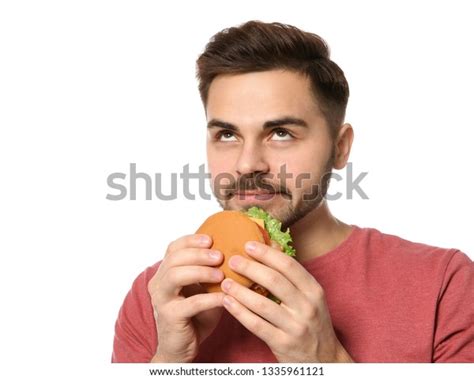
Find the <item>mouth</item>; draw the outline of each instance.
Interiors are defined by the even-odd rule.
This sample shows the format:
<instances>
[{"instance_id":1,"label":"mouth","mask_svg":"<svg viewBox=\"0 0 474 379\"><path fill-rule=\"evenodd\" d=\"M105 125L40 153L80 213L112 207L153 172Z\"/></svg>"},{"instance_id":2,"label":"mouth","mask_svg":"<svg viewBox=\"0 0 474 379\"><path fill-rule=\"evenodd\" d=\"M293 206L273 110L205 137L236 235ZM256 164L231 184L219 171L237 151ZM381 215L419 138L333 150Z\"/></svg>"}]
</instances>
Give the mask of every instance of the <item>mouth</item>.
<instances>
[{"instance_id":1,"label":"mouth","mask_svg":"<svg viewBox=\"0 0 474 379\"><path fill-rule=\"evenodd\" d=\"M251 200L249 201L258 200L269 200L276 196L280 192L259 191L255 190L251 190L249 191L238 191L234 193L234 197L240 200Z\"/></svg>"}]
</instances>

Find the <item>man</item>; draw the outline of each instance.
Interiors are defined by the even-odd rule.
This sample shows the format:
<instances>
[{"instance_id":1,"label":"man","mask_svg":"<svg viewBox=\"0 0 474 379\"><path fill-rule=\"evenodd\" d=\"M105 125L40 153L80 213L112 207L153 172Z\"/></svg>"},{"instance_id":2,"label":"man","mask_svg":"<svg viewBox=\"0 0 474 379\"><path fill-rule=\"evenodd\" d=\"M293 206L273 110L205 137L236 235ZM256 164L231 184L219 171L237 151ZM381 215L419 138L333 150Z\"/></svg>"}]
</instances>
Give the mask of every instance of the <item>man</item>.
<instances>
[{"instance_id":1,"label":"man","mask_svg":"<svg viewBox=\"0 0 474 379\"><path fill-rule=\"evenodd\" d=\"M412 242L371 229L348 225L333 217L324 198L331 170L344 168L348 160L353 138L352 126L343 120L350 90L342 71L330 58L327 46L321 38L288 25L252 22L222 31L214 36L197 62L199 85L208 123L207 154L213 189L223 209L243 210L253 205L260 206L291 228L298 260L283 255L277 248L249 241L247 251L256 261L233 257L228 264L235 270L273 292L282 302L278 304L229 280L216 268L223 260L222 254L209 248L212 242L206 235L188 235L171 242L162 261L147 269L136 279L120 311L116 326L113 362L470 362L474 361L474 265L466 255L454 249L443 249ZM223 293L204 293L198 282L221 282ZM286 174L281 181L282 168Z\"/></svg>"}]
</instances>

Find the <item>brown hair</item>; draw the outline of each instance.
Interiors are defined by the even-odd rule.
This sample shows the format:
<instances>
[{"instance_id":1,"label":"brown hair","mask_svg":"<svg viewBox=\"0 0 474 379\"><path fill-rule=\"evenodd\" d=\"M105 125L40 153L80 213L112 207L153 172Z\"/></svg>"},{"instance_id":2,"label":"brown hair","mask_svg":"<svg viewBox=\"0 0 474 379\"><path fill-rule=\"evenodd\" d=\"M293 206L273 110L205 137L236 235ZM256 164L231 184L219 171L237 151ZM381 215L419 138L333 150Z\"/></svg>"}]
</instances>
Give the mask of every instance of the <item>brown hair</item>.
<instances>
[{"instance_id":1,"label":"brown hair","mask_svg":"<svg viewBox=\"0 0 474 379\"><path fill-rule=\"evenodd\" d=\"M197 61L197 71L196 75L199 82L199 92L205 107L207 103L208 93L212 80L218 75L244 73L277 69L283 69L301 73L310 79L314 95L333 135L343 122L349 95L349 87L343 72L336 63L330 60L330 52L327 43L318 35L303 31L293 26L280 23L266 23L258 21L249 21L237 27L230 27L214 35Z\"/></svg>"}]
</instances>

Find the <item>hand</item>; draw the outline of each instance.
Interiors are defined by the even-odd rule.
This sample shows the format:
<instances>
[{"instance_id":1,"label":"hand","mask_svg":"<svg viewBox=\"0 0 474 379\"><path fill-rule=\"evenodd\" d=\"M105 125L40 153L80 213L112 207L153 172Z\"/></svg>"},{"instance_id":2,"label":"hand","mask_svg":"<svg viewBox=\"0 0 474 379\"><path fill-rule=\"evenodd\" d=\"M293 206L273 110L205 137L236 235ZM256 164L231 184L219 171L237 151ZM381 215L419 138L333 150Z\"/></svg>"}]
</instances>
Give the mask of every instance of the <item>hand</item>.
<instances>
[{"instance_id":1,"label":"hand","mask_svg":"<svg viewBox=\"0 0 474 379\"><path fill-rule=\"evenodd\" d=\"M209 267L221 264L223 257L222 253L218 252L216 258L210 255L211 237L202 235L190 235L178 239L170 244L164 257L156 273L148 285L148 291L151 297L158 336L158 347L152 362L191 362L198 353L199 346L211 333L217 325L223 311L222 304L224 293L206 293L198 282L217 283L223 280L224 276L223 272L217 268Z\"/></svg>"},{"instance_id":2,"label":"hand","mask_svg":"<svg viewBox=\"0 0 474 379\"><path fill-rule=\"evenodd\" d=\"M279 362L348 362L352 361L335 334L322 287L295 259L274 248L258 242L252 241L246 244L246 252L257 261L252 261L241 256L234 256L229 261L229 265L232 269L268 289L281 301L280 305L229 279L223 281L221 286L226 295L222 303L226 308L241 324L267 344Z\"/></svg>"}]
</instances>

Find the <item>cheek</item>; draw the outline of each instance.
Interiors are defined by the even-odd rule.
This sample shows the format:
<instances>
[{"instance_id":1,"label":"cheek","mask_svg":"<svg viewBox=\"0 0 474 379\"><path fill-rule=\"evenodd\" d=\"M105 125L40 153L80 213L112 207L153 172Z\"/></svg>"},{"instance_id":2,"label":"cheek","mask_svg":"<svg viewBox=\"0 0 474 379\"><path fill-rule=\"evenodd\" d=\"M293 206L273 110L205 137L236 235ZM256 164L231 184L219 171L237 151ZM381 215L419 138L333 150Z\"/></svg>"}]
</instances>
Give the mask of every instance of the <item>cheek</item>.
<instances>
[{"instance_id":1,"label":"cheek","mask_svg":"<svg viewBox=\"0 0 474 379\"><path fill-rule=\"evenodd\" d=\"M215 185L216 178L222 186L228 185L232 182L231 177L233 174L232 168L233 166L233 161L231 157L226 154L222 152L218 152L213 149L208 147L207 150L207 156L208 166L209 172L211 176L211 183L214 189Z\"/></svg>"},{"instance_id":2,"label":"cheek","mask_svg":"<svg viewBox=\"0 0 474 379\"><path fill-rule=\"evenodd\" d=\"M280 164L285 166L286 172L286 186L291 190L296 193L303 191L311 187L313 183L319 182L321 178L325 173L326 166L331 154L331 149L327 146L316 147L312 146L311 149L299 149L292 154L287 156L285 160L280 162ZM283 172L279 167L275 167L276 173Z\"/></svg>"}]
</instances>

